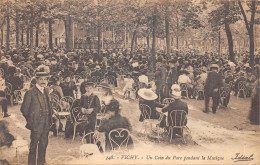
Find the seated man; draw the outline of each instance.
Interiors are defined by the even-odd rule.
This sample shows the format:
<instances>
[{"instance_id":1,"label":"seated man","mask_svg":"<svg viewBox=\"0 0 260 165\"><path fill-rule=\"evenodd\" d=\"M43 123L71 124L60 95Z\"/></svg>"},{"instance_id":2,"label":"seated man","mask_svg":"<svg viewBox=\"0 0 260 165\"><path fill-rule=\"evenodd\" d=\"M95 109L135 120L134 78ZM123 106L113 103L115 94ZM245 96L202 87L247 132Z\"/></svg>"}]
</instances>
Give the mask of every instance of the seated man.
<instances>
[{"instance_id":1,"label":"seated man","mask_svg":"<svg viewBox=\"0 0 260 165\"><path fill-rule=\"evenodd\" d=\"M184 110L188 115L188 107L186 102L181 101L181 93L180 86L175 84L173 85L172 86L172 95L175 100L167 106L162 109L162 112L168 112L168 126L170 126L174 125L172 120L170 116L171 112L177 110ZM174 128L173 131L173 138L175 138L177 134L181 136L182 136L181 128ZM179 121L181 120L181 116L177 114L176 123L184 122L184 125L188 124L187 123L187 119L184 121ZM182 116L182 117L183 120L185 116Z\"/></svg>"},{"instance_id":2,"label":"seated man","mask_svg":"<svg viewBox=\"0 0 260 165\"><path fill-rule=\"evenodd\" d=\"M106 152L109 151L111 151L114 147L119 147L115 145L114 144L112 149L112 147L109 141L109 132L114 129L119 128L124 128L128 130L131 130L131 126L129 122L126 118L121 116L119 112L119 103L116 101L115 101L108 106L110 106L109 110L106 115L104 120L101 123L98 131L101 132L105 132L105 140L106 144L105 146ZM127 145L124 141L123 143L124 147L125 145L127 146L128 150L129 148L133 148L133 142L131 137L130 136L128 141L126 141ZM120 143L119 141L116 143Z\"/></svg>"}]
</instances>

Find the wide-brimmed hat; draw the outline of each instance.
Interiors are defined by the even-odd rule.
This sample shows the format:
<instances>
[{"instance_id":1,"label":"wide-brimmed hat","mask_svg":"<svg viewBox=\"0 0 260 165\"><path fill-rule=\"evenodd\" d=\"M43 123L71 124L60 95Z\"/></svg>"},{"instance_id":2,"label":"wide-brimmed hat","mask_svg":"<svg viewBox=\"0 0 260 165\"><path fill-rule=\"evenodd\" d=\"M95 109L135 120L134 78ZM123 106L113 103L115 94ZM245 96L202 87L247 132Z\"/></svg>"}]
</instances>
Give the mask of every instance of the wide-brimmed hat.
<instances>
[{"instance_id":1,"label":"wide-brimmed hat","mask_svg":"<svg viewBox=\"0 0 260 165\"><path fill-rule=\"evenodd\" d=\"M171 93L173 98L178 99L182 98L181 97L181 89L179 85L175 84L173 84L171 88L172 92Z\"/></svg>"},{"instance_id":2,"label":"wide-brimmed hat","mask_svg":"<svg viewBox=\"0 0 260 165\"><path fill-rule=\"evenodd\" d=\"M159 96L150 89L142 88L138 91L138 95L144 99L147 100L154 100L158 98L158 97Z\"/></svg>"}]
</instances>

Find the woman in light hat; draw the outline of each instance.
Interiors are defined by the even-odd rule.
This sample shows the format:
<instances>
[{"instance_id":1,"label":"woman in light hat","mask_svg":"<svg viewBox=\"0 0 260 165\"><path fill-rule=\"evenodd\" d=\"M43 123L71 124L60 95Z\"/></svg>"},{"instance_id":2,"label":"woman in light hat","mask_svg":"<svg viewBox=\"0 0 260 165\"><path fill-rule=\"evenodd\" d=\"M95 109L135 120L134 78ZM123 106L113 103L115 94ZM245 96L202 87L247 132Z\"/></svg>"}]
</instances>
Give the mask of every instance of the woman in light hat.
<instances>
[{"instance_id":1,"label":"woman in light hat","mask_svg":"<svg viewBox=\"0 0 260 165\"><path fill-rule=\"evenodd\" d=\"M171 121L171 119L170 115L172 111L179 110L184 110L188 115L188 107L187 103L182 101L181 98L181 89L179 85L175 84L173 84L171 88L172 89L172 93L171 93L173 98L175 99L174 102L171 103L162 109L162 111L163 113L168 112L168 124L169 126L173 125L174 121ZM181 136L182 135L181 130L180 128L176 128L172 131L174 132L173 138L175 138L177 134ZM181 116L178 116L177 114L176 123L179 123L181 119ZM187 117L185 122L184 120L184 125L188 124L187 123Z\"/></svg>"},{"instance_id":2,"label":"woman in light hat","mask_svg":"<svg viewBox=\"0 0 260 165\"><path fill-rule=\"evenodd\" d=\"M160 104L155 101L158 97L159 96L150 89L142 88L138 91L138 95L140 96L139 103L139 105L144 104L150 107L151 108L151 112L150 119L158 119L160 118L160 114L156 109L156 107L163 108L163 105ZM141 122L143 122L144 118L143 119L142 110L141 113L139 120Z\"/></svg>"}]
</instances>

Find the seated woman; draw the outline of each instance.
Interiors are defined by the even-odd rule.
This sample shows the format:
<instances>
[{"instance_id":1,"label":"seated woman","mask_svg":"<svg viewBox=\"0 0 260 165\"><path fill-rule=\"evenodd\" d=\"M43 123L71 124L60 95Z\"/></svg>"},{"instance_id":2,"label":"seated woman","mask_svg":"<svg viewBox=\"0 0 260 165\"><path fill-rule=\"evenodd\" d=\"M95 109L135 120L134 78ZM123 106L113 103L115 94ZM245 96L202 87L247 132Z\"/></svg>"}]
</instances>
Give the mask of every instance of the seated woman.
<instances>
[{"instance_id":1,"label":"seated woman","mask_svg":"<svg viewBox=\"0 0 260 165\"><path fill-rule=\"evenodd\" d=\"M138 95L140 96L139 103L139 107L142 104L149 106L151 108L150 119L159 119L161 115L160 114L156 109L156 107L163 108L164 106L160 104L155 101L158 97L156 93L155 93L150 89L142 88L138 91ZM143 122L144 118L143 113L141 108L141 114L139 120L141 122ZM164 118L160 124L160 127L164 127L165 125L165 120Z\"/></svg>"},{"instance_id":2,"label":"seated woman","mask_svg":"<svg viewBox=\"0 0 260 165\"><path fill-rule=\"evenodd\" d=\"M179 85L175 84L171 86L172 90L172 95L175 100L171 103L162 109L162 112L168 112L168 124L169 126L173 125L173 123L171 123L175 121L171 121L171 119L170 115L172 111L179 110L184 110L188 115L188 107L186 102L181 101L181 90ZM175 138L177 134L181 136L182 135L181 130L180 128L174 128L173 132L174 132L173 138ZM181 117L182 116L178 115L177 114L176 123L180 123ZM185 121L183 121L185 126L187 123L187 117Z\"/></svg>"},{"instance_id":3,"label":"seated woman","mask_svg":"<svg viewBox=\"0 0 260 165\"><path fill-rule=\"evenodd\" d=\"M102 89L98 91L100 91L99 99L100 98L102 106L101 105L102 109L101 107L101 112L106 113L108 110L109 112L109 106L108 106L109 104L114 102L117 101L114 97L110 88L108 84L104 83L100 83L102 84L98 84L97 87L98 88Z\"/></svg>"},{"instance_id":4,"label":"seated woman","mask_svg":"<svg viewBox=\"0 0 260 165\"><path fill-rule=\"evenodd\" d=\"M49 79L49 83L48 84L52 90L51 94L52 93L56 94L59 98L59 100L63 97L64 97L62 89L60 86L60 80L58 76L53 76Z\"/></svg>"},{"instance_id":5,"label":"seated woman","mask_svg":"<svg viewBox=\"0 0 260 165\"><path fill-rule=\"evenodd\" d=\"M119 128L124 128L128 130L131 130L131 126L129 122L126 118L121 116L119 112L120 112L119 105L118 101L114 101L113 103L110 103L108 108L109 110L106 115L104 120L101 123L98 131L101 132L105 132L105 140L106 144L105 146L106 152L111 151L114 148L119 147L115 145L113 142L113 148L112 147L109 140L109 132L114 129ZM131 137L129 137L129 140L124 142L123 141L122 147L127 145L127 147L128 149L133 148L133 142ZM122 141L117 141L115 142L119 143ZM125 144L126 143L128 144Z\"/></svg>"},{"instance_id":6,"label":"seated woman","mask_svg":"<svg viewBox=\"0 0 260 165\"><path fill-rule=\"evenodd\" d=\"M84 123L84 127L85 133L93 132L95 129L96 118L96 114L100 112L101 108L99 97L93 94L94 88L94 83L90 82L83 82L81 85L81 90L83 95L81 96L79 104L82 110L82 112L86 114L88 119L88 122Z\"/></svg>"}]
</instances>

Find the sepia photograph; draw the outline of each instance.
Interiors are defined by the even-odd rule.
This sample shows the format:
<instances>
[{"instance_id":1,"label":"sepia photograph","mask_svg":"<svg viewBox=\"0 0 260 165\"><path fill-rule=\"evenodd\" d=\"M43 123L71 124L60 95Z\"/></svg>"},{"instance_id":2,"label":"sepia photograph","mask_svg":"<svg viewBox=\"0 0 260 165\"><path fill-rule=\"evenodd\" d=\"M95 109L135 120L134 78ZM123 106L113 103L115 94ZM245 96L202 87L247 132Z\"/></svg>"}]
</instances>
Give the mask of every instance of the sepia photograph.
<instances>
[{"instance_id":1,"label":"sepia photograph","mask_svg":"<svg viewBox=\"0 0 260 165\"><path fill-rule=\"evenodd\" d=\"M0 165L64 165L129 164L140 165L191 164L260 165L260 106L260 0L254 0L0 0Z\"/></svg>"}]
</instances>

